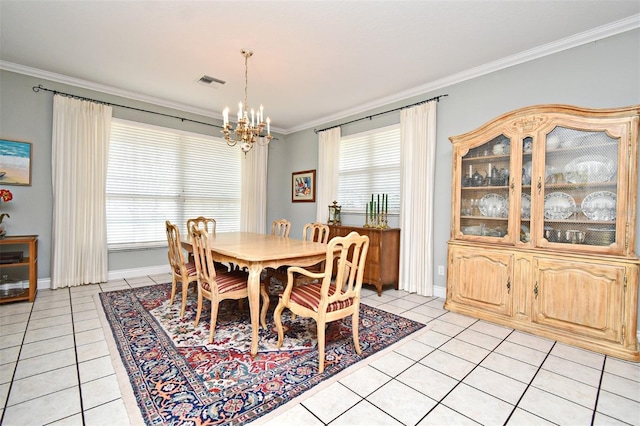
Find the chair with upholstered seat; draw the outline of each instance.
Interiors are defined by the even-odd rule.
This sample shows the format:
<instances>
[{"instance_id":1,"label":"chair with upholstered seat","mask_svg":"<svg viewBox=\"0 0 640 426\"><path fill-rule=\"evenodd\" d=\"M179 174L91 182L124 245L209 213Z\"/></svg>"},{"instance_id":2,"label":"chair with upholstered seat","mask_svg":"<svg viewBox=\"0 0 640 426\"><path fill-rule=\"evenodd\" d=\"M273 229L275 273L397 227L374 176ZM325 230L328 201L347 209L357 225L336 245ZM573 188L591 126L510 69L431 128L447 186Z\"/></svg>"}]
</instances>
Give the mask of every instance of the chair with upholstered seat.
<instances>
[{"instance_id":1,"label":"chair with upholstered seat","mask_svg":"<svg viewBox=\"0 0 640 426\"><path fill-rule=\"evenodd\" d=\"M287 284L284 291L280 297L274 313L274 319L278 334L278 347L282 346L284 339L284 331L281 317L283 310L287 307L294 315L313 318L316 322L319 358L318 370L320 374L324 371L325 355L325 325L330 322L351 316L353 340L357 354L361 354L358 333L360 297L365 263L369 245L369 236L361 236L355 231L344 237L335 237L329 241L323 272L312 272L300 267L288 267L288 275ZM295 284L294 274L300 274L315 280L311 282Z\"/></svg>"},{"instance_id":2,"label":"chair with upholstered seat","mask_svg":"<svg viewBox=\"0 0 640 426\"><path fill-rule=\"evenodd\" d=\"M204 230L204 232L215 235L216 233L216 220L212 218L207 218L203 216L200 216L196 218L192 218L187 220L187 231L190 238L192 227ZM215 262L215 266L217 270L228 270L235 269L235 266L231 264L227 265L219 262ZM190 252L189 261L193 261L193 254Z\"/></svg>"},{"instance_id":3,"label":"chair with upholstered seat","mask_svg":"<svg viewBox=\"0 0 640 426\"><path fill-rule=\"evenodd\" d=\"M264 278L261 283L261 294L266 294L267 296L266 303L264 303L261 311L261 321L264 325L266 322L266 317L269 305L269 289L272 277L276 278L280 277L283 284L286 279L286 270L287 266L282 266L277 269L269 268L265 269ZM289 238L291 224L287 219L273 220L270 235L285 238ZM283 274L285 277L282 279Z\"/></svg>"},{"instance_id":4,"label":"chair with upholstered seat","mask_svg":"<svg viewBox=\"0 0 640 426\"><path fill-rule=\"evenodd\" d=\"M290 221L283 219L278 220L273 220L271 230L271 235L284 237L287 238L289 237L291 225Z\"/></svg>"},{"instance_id":5,"label":"chair with upholstered seat","mask_svg":"<svg viewBox=\"0 0 640 426\"><path fill-rule=\"evenodd\" d=\"M207 218L203 216L200 216L196 218L192 218L187 220L187 231L190 235L192 226L195 226L203 230L207 233L216 234L216 223L215 219L211 218Z\"/></svg>"},{"instance_id":6,"label":"chair with upholstered seat","mask_svg":"<svg viewBox=\"0 0 640 426\"><path fill-rule=\"evenodd\" d=\"M240 270L226 271L216 271L214 264L208 233L194 226L191 231L191 239L193 247L194 261L197 273L198 297L197 312L194 325L197 326L199 323L204 298L211 300L211 315L210 324L209 343L213 342L219 306L220 302L227 299L240 300L248 297L248 273Z\"/></svg>"},{"instance_id":7,"label":"chair with upholstered seat","mask_svg":"<svg viewBox=\"0 0 640 426\"><path fill-rule=\"evenodd\" d=\"M303 232L303 241L313 241L323 243L325 244L328 243L329 237L330 229L328 225L321 223L318 222L314 223L308 223L304 225ZM317 264L310 267L306 268L308 271L319 272L324 268L324 264L325 263L321 262Z\"/></svg>"},{"instance_id":8,"label":"chair with upholstered seat","mask_svg":"<svg viewBox=\"0 0 640 426\"><path fill-rule=\"evenodd\" d=\"M317 222L315 223L308 223L304 225L302 237L303 241L313 241L326 244L328 242L330 229L329 229L328 225ZM270 276L275 278L284 284L287 280L287 272L288 266L283 266L272 271ZM317 264L306 268L308 271L319 272L323 269L324 261ZM296 280L308 280L303 277L305 276L296 277Z\"/></svg>"},{"instance_id":9,"label":"chair with upholstered seat","mask_svg":"<svg viewBox=\"0 0 640 426\"><path fill-rule=\"evenodd\" d=\"M182 298L180 316L183 316L185 311L187 294L189 284L197 282L197 277L196 268L194 263L185 261L184 253L181 246L180 233L178 227L167 220L165 223L168 245L168 256L172 274L172 287L170 300L170 304L173 304L177 291L178 283L181 283Z\"/></svg>"}]
</instances>

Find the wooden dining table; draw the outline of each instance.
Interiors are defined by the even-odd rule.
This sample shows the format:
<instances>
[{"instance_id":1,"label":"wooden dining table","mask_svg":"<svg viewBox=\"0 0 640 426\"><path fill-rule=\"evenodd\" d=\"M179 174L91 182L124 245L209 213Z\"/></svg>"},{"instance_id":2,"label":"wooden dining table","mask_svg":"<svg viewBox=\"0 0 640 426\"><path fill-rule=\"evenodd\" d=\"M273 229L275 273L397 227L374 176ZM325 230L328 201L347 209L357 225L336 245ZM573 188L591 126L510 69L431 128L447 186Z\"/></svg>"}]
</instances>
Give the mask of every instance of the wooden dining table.
<instances>
[{"instance_id":1,"label":"wooden dining table","mask_svg":"<svg viewBox=\"0 0 640 426\"><path fill-rule=\"evenodd\" d=\"M241 267L246 267L249 272L248 281L248 294L252 331L251 355L255 356L258 352L260 316L260 282L261 274L264 268L277 268L281 266L310 266L325 260L326 256L327 244L263 234L244 232L225 232L209 234L210 243L213 259L218 262L232 263ZM182 247L192 253L192 246L190 240L182 240Z\"/></svg>"}]
</instances>

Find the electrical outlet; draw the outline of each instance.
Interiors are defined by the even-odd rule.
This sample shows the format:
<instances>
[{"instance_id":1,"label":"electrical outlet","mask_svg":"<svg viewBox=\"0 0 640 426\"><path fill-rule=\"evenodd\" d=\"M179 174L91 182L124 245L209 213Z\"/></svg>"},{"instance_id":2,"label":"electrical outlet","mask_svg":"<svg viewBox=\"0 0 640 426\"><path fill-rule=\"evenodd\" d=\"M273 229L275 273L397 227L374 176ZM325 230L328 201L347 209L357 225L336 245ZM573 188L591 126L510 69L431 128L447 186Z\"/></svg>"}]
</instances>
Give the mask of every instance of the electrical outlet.
<instances>
[{"instance_id":1,"label":"electrical outlet","mask_svg":"<svg viewBox=\"0 0 640 426\"><path fill-rule=\"evenodd\" d=\"M444 276L445 274L445 270L443 265L439 265L438 268L438 275Z\"/></svg>"}]
</instances>

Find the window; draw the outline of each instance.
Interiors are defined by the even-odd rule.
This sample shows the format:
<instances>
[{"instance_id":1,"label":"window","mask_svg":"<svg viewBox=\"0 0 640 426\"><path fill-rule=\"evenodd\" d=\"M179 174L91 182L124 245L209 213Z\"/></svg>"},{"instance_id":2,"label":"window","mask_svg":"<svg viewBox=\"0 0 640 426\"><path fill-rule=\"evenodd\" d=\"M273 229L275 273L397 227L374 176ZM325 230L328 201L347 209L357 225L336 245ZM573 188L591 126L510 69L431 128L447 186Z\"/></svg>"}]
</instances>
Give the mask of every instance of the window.
<instances>
[{"instance_id":1,"label":"window","mask_svg":"<svg viewBox=\"0 0 640 426\"><path fill-rule=\"evenodd\" d=\"M389 214L399 214L400 206L400 125L394 125L340 138L340 154L338 200L344 213L365 213L366 205L371 199L371 194L388 194L388 208Z\"/></svg>"},{"instance_id":2,"label":"window","mask_svg":"<svg viewBox=\"0 0 640 426\"><path fill-rule=\"evenodd\" d=\"M186 222L188 218L200 216L212 217L217 221L217 231L238 231L240 226L240 172L241 150L230 149L222 139L117 119L112 119L107 182L107 237L109 250L166 246L165 219L179 226L182 234L186 234Z\"/></svg>"}]
</instances>

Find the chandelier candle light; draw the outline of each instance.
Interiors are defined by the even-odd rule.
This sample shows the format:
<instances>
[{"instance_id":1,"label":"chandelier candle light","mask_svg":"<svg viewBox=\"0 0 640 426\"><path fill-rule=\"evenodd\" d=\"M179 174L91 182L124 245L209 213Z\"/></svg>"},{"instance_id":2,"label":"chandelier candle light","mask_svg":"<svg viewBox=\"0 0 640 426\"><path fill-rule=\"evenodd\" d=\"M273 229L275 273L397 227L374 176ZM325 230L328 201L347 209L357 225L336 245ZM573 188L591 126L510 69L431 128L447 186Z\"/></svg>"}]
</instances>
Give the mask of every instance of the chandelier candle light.
<instances>
[{"instance_id":1,"label":"chandelier candle light","mask_svg":"<svg viewBox=\"0 0 640 426\"><path fill-rule=\"evenodd\" d=\"M369 228L388 229L388 194L381 194L377 194L377 201L374 197L373 193L370 201L366 206L366 213L365 217L366 221L364 227ZM382 195L382 202L380 196Z\"/></svg>"},{"instance_id":2,"label":"chandelier candle light","mask_svg":"<svg viewBox=\"0 0 640 426\"><path fill-rule=\"evenodd\" d=\"M245 59L245 82L244 103L239 103L236 128L232 128L229 122L229 109L227 106L223 111L223 127L222 132L226 141L229 146L234 146L239 143L242 150L245 154L252 149L256 142L262 145L267 145L272 138L270 131L270 119L268 116L265 123L262 104L257 112L252 107L249 114L247 101L248 87L248 58L252 56L253 52L244 48L241 52ZM266 134L263 133L266 127ZM234 136L230 135L233 131Z\"/></svg>"}]
</instances>

